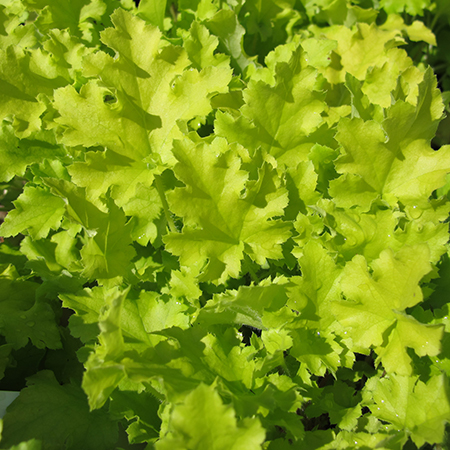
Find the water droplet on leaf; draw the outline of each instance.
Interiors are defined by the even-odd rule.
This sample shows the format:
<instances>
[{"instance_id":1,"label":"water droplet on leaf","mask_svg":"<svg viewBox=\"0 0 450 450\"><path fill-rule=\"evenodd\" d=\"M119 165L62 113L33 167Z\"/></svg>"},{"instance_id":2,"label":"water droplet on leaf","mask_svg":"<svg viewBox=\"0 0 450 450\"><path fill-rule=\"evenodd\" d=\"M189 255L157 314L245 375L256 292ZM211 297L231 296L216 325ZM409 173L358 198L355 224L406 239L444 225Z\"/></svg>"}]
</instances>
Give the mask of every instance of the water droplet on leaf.
<instances>
[{"instance_id":1,"label":"water droplet on leaf","mask_svg":"<svg viewBox=\"0 0 450 450\"><path fill-rule=\"evenodd\" d=\"M415 205L411 208L410 212L411 218L416 219L420 218L422 214L422 210L418 208L419 207Z\"/></svg>"}]
</instances>

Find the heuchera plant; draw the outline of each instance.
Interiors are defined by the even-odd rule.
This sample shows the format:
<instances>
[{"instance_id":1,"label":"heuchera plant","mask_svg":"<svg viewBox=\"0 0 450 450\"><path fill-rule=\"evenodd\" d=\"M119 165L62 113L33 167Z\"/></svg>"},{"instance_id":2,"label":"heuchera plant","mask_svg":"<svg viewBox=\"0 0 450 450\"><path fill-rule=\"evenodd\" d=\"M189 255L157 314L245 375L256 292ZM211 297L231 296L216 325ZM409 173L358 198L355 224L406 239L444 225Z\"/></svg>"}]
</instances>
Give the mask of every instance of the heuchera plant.
<instances>
[{"instance_id":1,"label":"heuchera plant","mask_svg":"<svg viewBox=\"0 0 450 450\"><path fill-rule=\"evenodd\" d=\"M0 228L0 389L21 391L4 416L0 448L26 449L285 450L367 449L442 448L450 415L449 229L450 146L430 145L444 116L444 100L429 62L440 58L432 28L447 19L446 1L216 0L143 1L137 6L129 0L0 0L0 177L5 220Z\"/></svg>"}]
</instances>

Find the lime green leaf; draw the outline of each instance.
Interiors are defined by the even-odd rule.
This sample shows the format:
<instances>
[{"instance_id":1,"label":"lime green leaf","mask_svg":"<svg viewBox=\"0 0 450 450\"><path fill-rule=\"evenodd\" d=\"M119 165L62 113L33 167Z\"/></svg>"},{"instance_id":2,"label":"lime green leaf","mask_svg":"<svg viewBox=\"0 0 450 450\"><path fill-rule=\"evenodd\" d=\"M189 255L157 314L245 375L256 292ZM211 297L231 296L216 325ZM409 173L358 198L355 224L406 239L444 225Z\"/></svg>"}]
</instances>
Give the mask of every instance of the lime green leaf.
<instances>
[{"instance_id":1,"label":"lime green leaf","mask_svg":"<svg viewBox=\"0 0 450 450\"><path fill-rule=\"evenodd\" d=\"M375 66L382 67L386 62L392 63L394 54L397 59L402 60L406 56L399 50L395 51L395 48L403 43L400 31L396 30L389 31L378 28L375 23L370 25L365 23L358 23L355 27L349 28L342 26L337 26L331 27L327 30L326 35L328 39L337 41L338 45L334 52L338 57L338 64L330 64L327 68L324 73L328 80L331 84L344 83L347 72L360 80L364 79L369 68Z\"/></svg>"},{"instance_id":2,"label":"lime green leaf","mask_svg":"<svg viewBox=\"0 0 450 450\"><path fill-rule=\"evenodd\" d=\"M384 250L378 259L372 262L373 275L369 273L365 259L357 255L345 267L341 281L342 290L348 300L335 302L331 306L333 312L354 343L355 350L375 347L381 361L389 373L394 372L404 375L410 375L412 371L411 359L406 349L412 347L419 356L439 354L443 329L439 326L424 325L405 313L405 309L409 308L419 303L423 297L418 283L430 270L428 247L424 244L416 247L403 247L395 256L391 250Z\"/></svg>"},{"instance_id":3,"label":"lime green leaf","mask_svg":"<svg viewBox=\"0 0 450 450\"><path fill-rule=\"evenodd\" d=\"M207 27L213 34L219 38L220 45L219 50L223 49L225 54L230 55L232 66L236 69L238 73L243 73L246 67L250 64L250 60L245 53L243 47L243 37L245 33L245 30L240 23L234 11L222 9L220 10L213 16L204 22Z\"/></svg>"},{"instance_id":4,"label":"lime green leaf","mask_svg":"<svg viewBox=\"0 0 450 450\"><path fill-rule=\"evenodd\" d=\"M409 26L405 26L405 30L408 36L411 40L416 42L423 41L431 45L437 45L435 36L431 30L420 20L416 20Z\"/></svg>"},{"instance_id":5,"label":"lime green leaf","mask_svg":"<svg viewBox=\"0 0 450 450\"><path fill-rule=\"evenodd\" d=\"M185 183L186 187L177 188L168 195L169 204L173 212L184 219L185 224L182 233L171 233L163 238L168 250L174 254L180 256L182 265L186 266L210 261L205 276L209 280L224 279L228 276L238 277L244 251L259 264L263 264L267 258L277 259L282 257L281 245L290 235L290 225L274 218L283 214L283 210L287 203L287 191L281 188L277 173L267 162L258 171L258 180L248 180L248 173L241 169L241 161L234 147L229 147L224 139L218 138L210 145L202 142L196 145L188 141L176 142L173 152L179 161L175 167L175 174ZM201 160L202 166L196 164Z\"/></svg>"},{"instance_id":6,"label":"lime green leaf","mask_svg":"<svg viewBox=\"0 0 450 450\"><path fill-rule=\"evenodd\" d=\"M285 211L286 219L296 218L299 211L306 213L306 205L311 205L316 204L320 196L316 189L318 177L313 164L311 161L300 162L298 166L287 171L286 176L286 184L289 191L289 204Z\"/></svg>"},{"instance_id":7,"label":"lime green leaf","mask_svg":"<svg viewBox=\"0 0 450 450\"><path fill-rule=\"evenodd\" d=\"M434 62L434 34L407 11L425 11L441 43L445 0L75 0L67 7L46 0L0 0L0 374L3 384L19 388L22 375L42 367L54 370L59 383L76 378L89 398L83 397L83 422L72 406L79 401L66 396L57 404L57 418L49 432L51 396L38 389L45 419L26 411L17 423L35 431L43 423L36 439L30 434L3 445L120 448L139 444L153 449L252 448L260 450L403 449L409 440L418 446L441 438L449 415L447 376L450 373L447 259L450 148L434 140L437 127L443 128L443 101L433 71L408 57ZM103 417L109 436L91 436ZM51 378L54 391L69 392L72 384L61 385ZM22 430L10 421L5 436ZM112 439L120 419L121 440ZM399 15L387 14L385 8L400 8Z\"/></svg>"},{"instance_id":8,"label":"lime green leaf","mask_svg":"<svg viewBox=\"0 0 450 450\"><path fill-rule=\"evenodd\" d=\"M168 290L168 293L175 298L185 298L190 301L197 299L202 295L202 291L199 289L198 282L191 268L187 267L184 267L180 270L175 270L171 272L170 286L170 290Z\"/></svg>"},{"instance_id":9,"label":"lime green leaf","mask_svg":"<svg viewBox=\"0 0 450 450\"><path fill-rule=\"evenodd\" d=\"M36 44L37 39L36 39L34 27L28 23L24 23L28 17L25 4L24 6L22 2L10 2L1 6L0 19L0 41L2 45L2 48L6 48L10 45L17 45L23 47L34 47Z\"/></svg>"},{"instance_id":10,"label":"lime green leaf","mask_svg":"<svg viewBox=\"0 0 450 450\"><path fill-rule=\"evenodd\" d=\"M132 339L129 343L127 337L121 337L120 329L117 318L120 307L120 300L115 299L102 325L102 344L90 356L86 364L87 371L83 380L83 389L87 392L92 410L101 407L107 400L110 394L122 383L129 379L133 382L148 383L156 386L158 397L165 398L169 401L178 402L182 399L202 381L212 383L216 376L216 372L205 364L203 351L204 345L201 340L207 334L197 327L184 330L175 327L167 330L162 333L169 340L162 340L153 347L147 345L142 355L138 354L139 347ZM131 351L125 353L128 347Z\"/></svg>"},{"instance_id":11,"label":"lime green leaf","mask_svg":"<svg viewBox=\"0 0 450 450\"><path fill-rule=\"evenodd\" d=\"M397 155L385 146L385 135L380 125L373 121L364 121L356 118L352 119L342 118L338 125L338 134L336 138L343 147L345 154L336 161L336 170L340 173L349 173L359 175L366 186L365 190L373 193L373 198L382 193L389 173ZM339 179L330 183L332 195L336 197L339 203L339 194L333 189L336 185L343 189Z\"/></svg>"},{"instance_id":12,"label":"lime green leaf","mask_svg":"<svg viewBox=\"0 0 450 450\"><path fill-rule=\"evenodd\" d=\"M214 94L227 91L231 76L231 68L206 67L200 73L196 69L186 70L190 64L185 51L179 47L161 44L161 31L119 8L112 17L115 27L106 29L102 34L102 41L116 52L118 57L113 58L105 53L99 52L85 59L84 74L91 77L99 77L84 85L79 93L71 87L55 91L55 105L61 115L55 120L66 128L61 140L68 145L105 146L117 153L139 161L153 154L156 159L160 158L165 162L172 159L170 152L172 139L183 137L176 121L186 122L197 116L205 116L212 110L210 99Z\"/></svg>"},{"instance_id":13,"label":"lime green leaf","mask_svg":"<svg viewBox=\"0 0 450 450\"><path fill-rule=\"evenodd\" d=\"M277 373L272 373L261 379L262 385L257 387L253 387L251 392L241 393L242 402L235 402L236 413L241 417L253 417L256 415L260 416L261 423L269 435L276 431L280 427L286 431L286 437L290 440L297 441L297 445L304 438L305 434L302 422L298 419L297 411L303 401L296 383L291 380L287 375L280 375Z\"/></svg>"},{"instance_id":14,"label":"lime green leaf","mask_svg":"<svg viewBox=\"0 0 450 450\"><path fill-rule=\"evenodd\" d=\"M327 370L335 373L341 362L339 355L343 349L333 340L333 336L324 332L322 337L321 332L299 328L290 332L294 344L290 352L296 359L305 364L313 375L323 376Z\"/></svg>"},{"instance_id":15,"label":"lime green leaf","mask_svg":"<svg viewBox=\"0 0 450 450\"><path fill-rule=\"evenodd\" d=\"M265 437L265 432L257 418L249 418L238 421L231 405L225 405L214 387L201 384L186 397L183 403L175 406L171 412L168 433L154 445L157 450L163 450L177 448L204 450L215 448L219 450L259 450Z\"/></svg>"},{"instance_id":16,"label":"lime green leaf","mask_svg":"<svg viewBox=\"0 0 450 450\"><path fill-rule=\"evenodd\" d=\"M83 85L79 94L72 85L56 91L54 97L55 106L61 117L55 119L58 124L63 125L65 129L62 142L71 146L82 145L89 147L100 145L105 146L120 154L136 159L149 155L145 152L148 140L148 132L160 126L160 119L142 111L141 115L135 114L128 119L122 117L122 111L132 106L126 104L126 99L119 99L117 94L101 85L95 80L90 80L87 84ZM125 135L126 139L120 138Z\"/></svg>"},{"instance_id":17,"label":"lime green leaf","mask_svg":"<svg viewBox=\"0 0 450 450\"><path fill-rule=\"evenodd\" d=\"M174 326L152 336L159 338L160 342L151 349L147 348L141 357L135 354L127 354L128 357L123 359L117 367L121 370L125 369L127 375L132 381L137 382L151 383L158 392L160 397L168 401L177 403L185 398L186 394L196 388L200 382L212 383L217 376L214 368L204 363L204 351L205 345L202 341L208 333L202 327L194 326L183 330ZM243 388L240 383L238 388Z\"/></svg>"},{"instance_id":18,"label":"lime green leaf","mask_svg":"<svg viewBox=\"0 0 450 450\"><path fill-rule=\"evenodd\" d=\"M412 16L417 15L423 15L423 8L429 8L430 4L430 0L381 0L380 5L388 14L395 13L401 13L406 12Z\"/></svg>"},{"instance_id":19,"label":"lime green leaf","mask_svg":"<svg viewBox=\"0 0 450 450\"><path fill-rule=\"evenodd\" d=\"M380 429L377 433L379 426L376 431L366 432L344 431L337 434L336 438L331 446L326 448L334 449L336 448L344 450L344 449L379 448L385 450L400 450L404 447L408 440L407 432L394 430L385 427L385 430Z\"/></svg>"},{"instance_id":20,"label":"lime green leaf","mask_svg":"<svg viewBox=\"0 0 450 450\"><path fill-rule=\"evenodd\" d=\"M333 202L322 202L321 206L326 212L324 219L324 223L331 230L337 234L333 241L333 248L338 248L340 253L348 260L352 259L357 254L361 254L369 261L376 259L385 248L387 243L391 249L395 251L399 249L404 245L405 241L397 242L396 237L400 240L404 237L398 229L398 234L394 233L403 214L396 213L391 210L377 210L375 214L363 213L358 208L344 211L336 207ZM424 235L424 239L415 241L412 237L409 245L414 245L420 243L428 242ZM410 238L410 233L405 233L405 239Z\"/></svg>"},{"instance_id":21,"label":"lime green leaf","mask_svg":"<svg viewBox=\"0 0 450 450\"><path fill-rule=\"evenodd\" d=\"M289 291L289 307L300 312L299 319L308 327L315 328L326 329L334 318L330 316L329 303L339 298L340 291L338 283L342 270L336 263L328 252L317 242L310 240L302 250L303 254L299 261L302 273L302 277L295 280L297 287ZM319 327L319 322L324 324Z\"/></svg>"},{"instance_id":22,"label":"lime green leaf","mask_svg":"<svg viewBox=\"0 0 450 450\"><path fill-rule=\"evenodd\" d=\"M108 289L103 288L86 289L76 294L66 294L61 296L64 306L74 309L76 313L70 320L70 330L86 342L98 336L100 343L90 355L86 365L86 371L83 381L83 388L88 395L91 408L96 409L101 407L107 400L109 396L126 376L138 376L147 380L155 376L167 365L168 374L167 383L182 380L186 383L186 379L178 370L169 366L169 361L173 359L177 368L183 352L166 349L153 357L151 365L146 357L142 361L136 352L149 350L162 339L150 334L179 325L185 329L190 329L189 317L183 313L187 310L187 306L173 299L159 296L156 292L144 292L137 293L128 289L124 291L116 287ZM195 365L202 367L198 357ZM134 352L125 355L125 350L131 350ZM171 380L175 373L177 380ZM198 347L198 340L194 343ZM190 386L194 381L189 382Z\"/></svg>"},{"instance_id":23,"label":"lime green leaf","mask_svg":"<svg viewBox=\"0 0 450 450\"><path fill-rule=\"evenodd\" d=\"M255 367L255 362L248 360L248 356L245 351L241 348L240 343L236 338L231 342L223 336L217 337L209 334L201 340L206 345L203 352L205 362L223 379L232 382L236 382L240 381L246 388L251 389L253 386L253 382ZM234 330L229 329L235 335Z\"/></svg>"},{"instance_id":24,"label":"lime green leaf","mask_svg":"<svg viewBox=\"0 0 450 450\"><path fill-rule=\"evenodd\" d=\"M417 20L413 21L411 25L406 25L403 19L400 15L396 14L389 14L386 21L383 24L381 28L389 30L402 30L411 40L416 42L423 41L431 45L436 45L436 39L433 33L421 20Z\"/></svg>"},{"instance_id":25,"label":"lime green leaf","mask_svg":"<svg viewBox=\"0 0 450 450\"><path fill-rule=\"evenodd\" d=\"M56 243L55 254L55 260L57 263L73 272L81 271L81 268L79 260L80 255L77 246L79 241L74 237L67 231L61 231L61 232L54 234L51 239L51 242Z\"/></svg>"},{"instance_id":26,"label":"lime green leaf","mask_svg":"<svg viewBox=\"0 0 450 450\"><path fill-rule=\"evenodd\" d=\"M51 30L57 28L62 30L69 29L71 34L79 37L89 42L98 42L98 32L94 24L95 22L109 24L108 18L111 13L114 6L120 6L114 1L105 3L101 0L74 0L71 4L67 6L57 3L49 3L44 0L24 0L28 10L32 10L38 12L38 16L36 22L39 31L45 35Z\"/></svg>"},{"instance_id":27,"label":"lime green leaf","mask_svg":"<svg viewBox=\"0 0 450 450\"><path fill-rule=\"evenodd\" d=\"M108 291L102 287L96 287L92 289L87 288L75 293L65 293L60 296L64 307L72 309L75 313L69 318L69 326L72 335L80 339L84 343L95 340L100 332L98 323L100 312L105 306L109 304L111 300L117 293L117 289Z\"/></svg>"},{"instance_id":28,"label":"lime green leaf","mask_svg":"<svg viewBox=\"0 0 450 450\"><path fill-rule=\"evenodd\" d=\"M398 232L394 234L398 244L393 244L391 248L396 250L400 248L400 246L407 245L413 246L422 243L427 243L430 249L430 261L433 263L437 263L442 255L446 252L446 245L448 241L448 227L443 223L434 223L425 219L421 224L420 217L416 221L408 224L403 233ZM416 207L419 214L420 209Z\"/></svg>"},{"instance_id":29,"label":"lime green leaf","mask_svg":"<svg viewBox=\"0 0 450 450\"><path fill-rule=\"evenodd\" d=\"M152 24L159 27L160 30L164 30L164 21L166 6L166 0L142 0L138 6L138 15L146 20Z\"/></svg>"},{"instance_id":30,"label":"lime green leaf","mask_svg":"<svg viewBox=\"0 0 450 450\"><path fill-rule=\"evenodd\" d=\"M41 115L46 109L45 104L40 100L44 94L51 96L54 89L66 85L67 81L62 78L58 72L58 67L50 61L47 57L42 60L33 59L33 55L17 47L11 46L0 50L0 83L2 87L0 95L0 119L14 118L13 124L17 135L21 137L27 137L33 132L38 131L41 127Z\"/></svg>"},{"instance_id":31,"label":"lime green leaf","mask_svg":"<svg viewBox=\"0 0 450 450\"><path fill-rule=\"evenodd\" d=\"M352 117L356 117L361 118L366 121L371 119L375 116L377 111L375 106L365 94L362 89L362 87L365 84L347 72L345 85L350 92L351 96ZM395 83L391 88L391 91L395 87ZM375 87L377 87L379 83L375 83ZM389 103L387 106L391 105Z\"/></svg>"},{"instance_id":32,"label":"lime green leaf","mask_svg":"<svg viewBox=\"0 0 450 450\"><path fill-rule=\"evenodd\" d=\"M302 46L307 54L306 58L309 65L316 68L321 67L327 67L331 62L330 54L337 46L337 42L332 40L312 38L302 40Z\"/></svg>"},{"instance_id":33,"label":"lime green leaf","mask_svg":"<svg viewBox=\"0 0 450 450\"><path fill-rule=\"evenodd\" d=\"M50 240L44 239L37 240L33 240L26 236L21 243L21 250L24 255L26 255L29 261L37 260L41 259L45 260L45 264L50 271L57 272L63 268L58 264L56 260L55 255L56 244Z\"/></svg>"},{"instance_id":34,"label":"lime green leaf","mask_svg":"<svg viewBox=\"0 0 450 450\"><path fill-rule=\"evenodd\" d=\"M404 69L409 66L410 61L406 60L404 61L399 60L397 65L390 64L390 61L385 63L380 67L369 67L362 87L362 91L367 97L369 101L377 105L387 108L392 105L392 99L391 94L397 86L397 80L396 80L399 69ZM377 118L375 114L373 118Z\"/></svg>"},{"instance_id":35,"label":"lime green leaf","mask_svg":"<svg viewBox=\"0 0 450 450\"><path fill-rule=\"evenodd\" d=\"M145 333L152 333L173 327L178 327L182 329L186 329L190 327L189 316L186 314L187 310L187 305L175 298L160 295L155 292L149 292L141 291L139 297L127 299L128 304L124 304L122 315L122 327L125 335L131 335L138 338L137 331L141 329ZM145 341L148 339L144 333Z\"/></svg>"},{"instance_id":36,"label":"lime green leaf","mask_svg":"<svg viewBox=\"0 0 450 450\"><path fill-rule=\"evenodd\" d=\"M58 229L65 211L65 205L62 199L53 195L47 190L40 187L34 187L26 185L22 194L14 203L16 209L9 212L4 222L0 228L0 233L4 236L14 236L20 233L27 234L34 239L46 238L51 229Z\"/></svg>"},{"instance_id":37,"label":"lime green leaf","mask_svg":"<svg viewBox=\"0 0 450 450\"><path fill-rule=\"evenodd\" d=\"M110 419L106 411L99 411L89 412L86 397L80 387L70 384L60 385L51 371L42 371L28 379L28 387L22 390L19 396L8 409L4 419L4 429L2 435L2 447L8 447L29 439L35 438L44 441L46 449L56 450L61 448L61 443L65 444L65 448L73 450L83 448L88 450L101 449L107 450L114 446L118 437L117 423Z\"/></svg>"},{"instance_id":38,"label":"lime green leaf","mask_svg":"<svg viewBox=\"0 0 450 450\"><path fill-rule=\"evenodd\" d=\"M422 208L433 191L445 184L445 175L450 169L450 150L443 146L437 153L430 147L429 141L435 133L437 124L442 114L442 103L432 72L428 70L425 74L423 82L419 86L419 94L416 106L400 100L389 108L386 120L381 125L373 121L366 121L356 118L350 119L344 118L339 122L337 139L345 152L336 162L336 170L344 176L330 182L330 191L339 206L359 205L368 210L372 200L381 194L388 202L392 202L392 196L406 204L418 205Z\"/></svg>"},{"instance_id":39,"label":"lime green leaf","mask_svg":"<svg viewBox=\"0 0 450 450\"><path fill-rule=\"evenodd\" d=\"M408 368L411 364L411 360L405 351L405 347L414 348L417 355L422 356L428 355L435 356L441 352L441 341L443 337L443 330L440 326L428 327L410 317L404 317L403 320L398 321L395 327L391 332L388 338L388 342L384 342L382 347L377 349L377 353L385 368L390 371L393 370L400 374L407 374L411 372ZM405 370L400 369L396 370L394 368L403 366Z\"/></svg>"},{"instance_id":40,"label":"lime green leaf","mask_svg":"<svg viewBox=\"0 0 450 450\"><path fill-rule=\"evenodd\" d=\"M233 121L227 120L227 115L218 115L216 123L217 133L226 137L231 142L236 141L254 151L260 146L269 153L277 158L278 162L294 166L300 162L306 160L309 151L313 146L311 135L324 123L321 115L326 108L320 81L316 69L306 65L304 51L299 46L292 55L288 63L278 62L276 66L275 85L273 86L263 81L251 81L248 88L244 92L245 105L241 109L242 116ZM294 128L296 133L291 133Z\"/></svg>"},{"instance_id":41,"label":"lime green leaf","mask_svg":"<svg viewBox=\"0 0 450 450\"><path fill-rule=\"evenodd\" d=\"M215 54L215 51L219 43L218 37L210 34L208 30L204 25L200 24L197 21L193 21L188 36L184 41L184 45L191 61L193 62L195 67L200 70L210 65L228 67L230 58L224 54Z\"/></svg>"},{"instance_id":42,"label":"lime green leaf","mask_svg":"<svg viewBox=\"0 0 450 450\"><path fill-rule=\"evenodd\" d=\"M0 181L9 181L15 176L23 176L27 167L34 163L40 163L46 158L52 159L64 156L61 148L51 141L51 137L47 134L37 135L35 139L29 139L20 140L15 137L13 127L3 122L0 131L0 156L2 160L2 164L0 168ZM43 140L38 139L43 137Z\"/></svg>"},{"instance_id":43,"label":"lime green leaf","mask_svg":"<svg viewBox=\"0 0 450 450\"><path fill-rule=\"evenodd\" d=\"M450 169L450 146L445 146L436 152L428 146L417 141L407 147L404 152L405 158L404 165L396 164L391 173L387 181L385 191L394 195L402 202L425 208L425 201L434 190L445 184L445 176Z\"/></svg>"},{"instance_id":44,"label":"lime green leaf","mask_svg":"<svg viewBox=\"0 0 450 450\"><path fill-rule=\"evenodd\" d=\"M85 243L80 252L84 268L83 275L90 279L107 279L126 275L128 267L135 252L131 245L131 227L129 221L127 224L123 210L116 206L113 200L109 198L105 200L106 205L102 205L102 209L106 209L106 213L87 200L84 190L61 180L46 179L46 183L59 195L67 201L67 211L70 217L82 225L86 231Z\"/></svg>"},{"instance_id":45,"label":"lime green leaf","mask_svg":"<svg viewBox=\"0 0 450 450\"><path fill-rule=\"evenodd\" d=\"M125 375L124 366L115 362L121 359L125 350L124 340L120 326L121 311L124 297L126 296L127 292L115 290L114 295L109 304L104 306L100 315L98 325L101 332L98 337L100 345L96 347L95 352L91 353L85 365L86 371L83 376L82 387L88 396L90 409L93 410L101 408L108 399L111 394Z\"/></svg>"},{"instance_id":46,"label":"lime green leaf","mask_svg":"<svg viewBox=\"0 0 450 450\"><path fill-rule=\"evenodd\" d=\"M78 275L82 271L82 267L79 261L79 252L73 247L64 249L69 253L64 255L69 265L71 272L68 272L63 265L59 264L56 255L62 250L54 240L43 239L35 241L26 236L21 243L21 251L29 260L26 266L31 269L34 275L42 278L43 282L39 287L37 291L37 297L52 298L56 297L62 292L69 292L80 289L87 280ZM62 232L54 236L60 237L66 233ZM72 241L69 245L74 246L76 243ZM71 260L71 256L75 258Z\"/></svg>"},{"instance_id":47,"label":"lime green leaf","mask_svg":"<svg viewBox=\"0 0 450 450\"><path fill-rule=\"evenodd\" d=\"M203 325L222 324L235 324L240 325L245 324L260 329L267 329L263 322L263 317L265 312L275 312L281 310L285 306L287 299L287 288L292 287L290 283L273 284L245 287L241 287L236 291L230 291L224 294L216 295L200 310L197 321Z\"/></svg>"},{"instance_id":48,"label":"lime green leaf","mask_svg":"<svg viewBox=\"0 0 450 450\"><path fill-rule=\"evenodd\" d=\"M133 339L136 343L140 341L148 345L152 342L149 334L175 326L185 329L189 327L189 317L183 313L188 309L186 305L175 298L160 295L155 292L140 291L139 293L127 294L125 303L121 308L121 319L120 326L125 336ZM80 337L84 343L95 338L99 332L98 323L102 311L117 297L122 295L117 287L109 288L97 287L92 289L87 288L76 293L66 293L61 295L64 307L72 309L76 312L70 319L70 328L75 337Z\"/></svg>"},{"instance_id":49,"label":"lime green leaf","mask_svg":"<svg viewBox=\"0 0 450 450\"><path fill-rule=\"evenodd\" d=\"M430 262L436 263L444 252L448 237L448 229L446 225L440 222L447 216L447 211L442 215L429 204L426 209L422 209L415 205L406 208L407 214L411 221L399 226L405 219L405 213L389 209L377 210L375 214L361 212L358 208L343 210L336 208L335 203L323 200L319 202L323 217L323 224L327 227L334 238L322 243L328 248L337 249L345 259L349 260L357 254L361 254L369 261L375 259L387 246L394 251L398 251L403 247L426 243L430 251Z\"/></svg>"},{"instance_id":50,"label":"lime green leaf","mask_svg":"<svg viewBox=\"0 0 450 450\"><path fill-rule=\"evenodd\" d=\"M129 231L125 225L125 218L123 212L115 208L110 208L108 216L104 217L100 226L108 231L107 235L97 235L92 238L88 238L80 253L82 257L84 268L83 275L90 279L104 279L113 278L117 276L123 276L126 272L127 267L135 253L133 249L129 246L131 242Z\"/></svg>"},{"instance_id":51,"label":"lime green leaf","mask_svg":"<svg viewBox=\"0 0 450 450\"><path fill-rule=\"evenodd\" d=\"M81 72L82 68L82 62L85 57L93 52L95 48L87 47L75 36L69 33L67 29L61 30L53 29L49 31L48 40L44 42L43 47L51 56L52 61L56 62L60 70L65 69L67 73L62 72L62 76L69 81L81 82L82 78Z\"/></svg>"},{"instance_id":52,"label":"lime green leaf","mask_svg":"<svg viewBox=\"0 0 450 450\"><path fill-rule=\"evenodd\" d=\"M268 353L273 354L279 351L285 351L289 349L293 346L293 342L292 338L287 330L281 329L270 329L264 330L261 334L261 338Z\"/></svg>"},{"instance_id":53,"label":"lime green leaf","mask_svg":"<svg viewBox=\"0 0 450 450\"><path fill-rule=\"evenodd\" d=\"M407 430L415 444L420 448L425 442L432 443L443 443L445 425L450 419L450 402L448 396L448 381L444 375L435 376L425 383L416 377L407 377L394 374L383 378L371 378L366 386L364 395L371 395L370 407L374 416L392 424L395 429Z\"/></svg>"},{"instance_id":54,"label":"lime green leaf","mask_svg":"<svg viewBox=\"0 0 450 450\"><path fill-rule=\"evenodd\" d=\"M126 215L132 217L131 222L132 229L131 233L132 239L145 247L149 241L153 243L161 232L160 228L165 227L167 222L163 220L158 222L163 208L163 204L157 188L153 187L148 187L143 184L139 183L136 187L135 195L127 202L123 205L123 209Z\"/></svg>"},{"instance_id":55,"label":"lime green leaf","mask_svg":"<svg viewBox=\"0 0 450 450\"><path fill-rule=\"evenodd\" d=\"M85 162L77 162L67 168L72 178L72 180L77 186L86 188L87 193L91 199L96 199L105 193L111 188L111 196L119 207L122 207L135 197L137 186L140 185L148 187L152 185L154 178L154 173L151 169L148 164L125 157L108 150L104 152L87 152L85 158Z\"/></svg>"},{"instance_id":56,"label":"lime green leaf","mask_svg":"<svg viewBox=\"0 0 450 450\"><path fill-rule=\"evenodd\" d=\"M428 142L434 137L440 120L442 119L444 107L441 94L437 86L437 82L434 74L431 68L428 68L423 75L423 80L419 83L417 99L412 104L412 101L403 101L400 99L388 109L386 119L383 123L383 127L388 135L387 147L397 155L404 151L409 145L418 140ZM403 156L408 156L405 152Z\"/></svg>"}]
</instances>

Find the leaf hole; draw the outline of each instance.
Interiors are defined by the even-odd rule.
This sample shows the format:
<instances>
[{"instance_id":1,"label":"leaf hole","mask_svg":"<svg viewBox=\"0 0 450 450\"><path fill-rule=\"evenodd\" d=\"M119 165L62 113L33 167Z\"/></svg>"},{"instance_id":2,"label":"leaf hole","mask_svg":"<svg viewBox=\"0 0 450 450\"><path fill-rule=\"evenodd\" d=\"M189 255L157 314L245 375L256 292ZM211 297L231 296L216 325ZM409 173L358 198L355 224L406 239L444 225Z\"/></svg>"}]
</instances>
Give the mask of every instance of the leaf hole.
<instances>
[{"instance_id":1,"label":"leaf hole","mask_svg":"<svg viewBox=\"0 0 450 450\"><path fill-rule=\"evenodd\" d=\"M103 98L103 102L106 104L112 104L117 103L117 99L114 95L110 94L105 94Z\"/></svg>"}]
</instances>

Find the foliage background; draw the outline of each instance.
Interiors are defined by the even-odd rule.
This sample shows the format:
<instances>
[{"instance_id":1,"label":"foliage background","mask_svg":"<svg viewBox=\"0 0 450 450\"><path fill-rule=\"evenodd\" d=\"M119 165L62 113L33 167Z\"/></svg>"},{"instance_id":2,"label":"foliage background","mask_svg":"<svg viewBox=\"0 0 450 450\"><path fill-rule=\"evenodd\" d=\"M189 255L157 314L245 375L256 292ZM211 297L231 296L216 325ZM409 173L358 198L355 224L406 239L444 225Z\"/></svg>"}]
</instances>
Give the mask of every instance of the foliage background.
<instances>
[{"instance_id":1,"label":"foliage background","mask_svg":"<svg viewBox=\"0 0 450 450\"><path fill-rule=\"evenodd\" d=\"M132 1L94 1L0 0L0 170L2 218L0 256L0 389L22 392L5 414L0 448L29 449L286 449L449 448L444 428L450 419L448 376L450 369L448 304L449 270L448 236L450 151L449 103L450 7L446 0L216 0L142 1L138 8Z\"/></svg>"}]
</instances>

